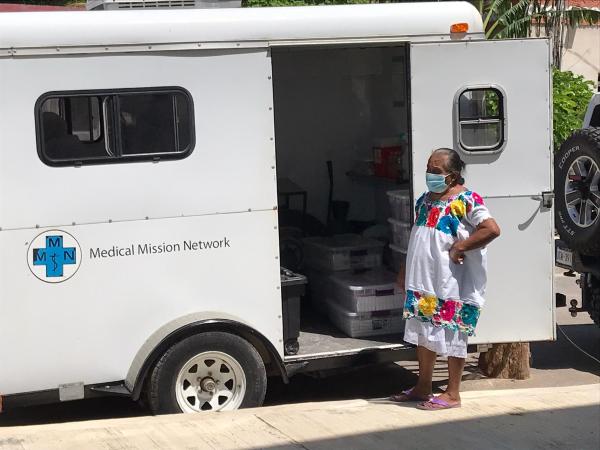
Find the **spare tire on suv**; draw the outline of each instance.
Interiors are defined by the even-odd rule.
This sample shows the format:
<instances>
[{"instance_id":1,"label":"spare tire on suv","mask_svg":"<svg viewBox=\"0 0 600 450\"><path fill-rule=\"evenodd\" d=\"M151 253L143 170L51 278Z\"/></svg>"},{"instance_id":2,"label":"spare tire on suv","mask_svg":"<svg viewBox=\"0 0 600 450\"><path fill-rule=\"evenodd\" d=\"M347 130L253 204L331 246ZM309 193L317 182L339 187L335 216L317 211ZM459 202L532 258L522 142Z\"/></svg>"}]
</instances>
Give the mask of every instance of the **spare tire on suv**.
<instances>
[{"instance_id":1,"label":"spare tire on suv","mask_svg":"<svg viewBox=\"0 0 600 450\"><path fill-rule=\"evenodd\" d=\"M562 240L571 248L587 255L600 255L600 128L592 127L575 131L561 146L555 157L555 199L556 227Z\"/></svg>"}]
</instances>

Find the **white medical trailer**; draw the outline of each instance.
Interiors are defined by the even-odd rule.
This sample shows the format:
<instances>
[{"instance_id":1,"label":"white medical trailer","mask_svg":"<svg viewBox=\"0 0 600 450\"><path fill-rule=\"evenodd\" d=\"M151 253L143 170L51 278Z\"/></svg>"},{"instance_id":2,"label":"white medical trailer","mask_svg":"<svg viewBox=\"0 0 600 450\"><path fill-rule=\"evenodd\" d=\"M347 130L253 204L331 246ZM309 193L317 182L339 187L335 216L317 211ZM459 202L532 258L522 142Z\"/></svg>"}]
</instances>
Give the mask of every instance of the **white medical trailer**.
<instances>
[{"instance_id":1,"label":"white medical trailer","mask_svg":"<svg viewBox=\"0 0 600 450\"><path fill-rule=\"evenodd\" d=\"M278 179L287 178L302 186L308 198L307 213L322 220L329 193L325 160L335 161L336 196L350 200L354 219L375 219L386 190L368 176L358 180L347 174L356 161L368 157L377 137L406 135L409 186L413 200L425 190L424 173L430 150L443 146L457 149L468 164L467 184L483 194L504 235L490 247L487 301L473 344L554 340L551 114L551 79L548 41L543 39L485 41L479 12L466 2L315 7L13 13L0 15L0 385L4 407L113 394L128 395L135 400L147 392L154 412L216 410L261 405L269 375L288 378L295 373L402 359L412 351L399 335L386 340L340 338L314 327L301 333L298 354L284 355L278 221ZM496 106L464 108L459 105L480 105L491 100Z\"/></svg>"}]
</instances>

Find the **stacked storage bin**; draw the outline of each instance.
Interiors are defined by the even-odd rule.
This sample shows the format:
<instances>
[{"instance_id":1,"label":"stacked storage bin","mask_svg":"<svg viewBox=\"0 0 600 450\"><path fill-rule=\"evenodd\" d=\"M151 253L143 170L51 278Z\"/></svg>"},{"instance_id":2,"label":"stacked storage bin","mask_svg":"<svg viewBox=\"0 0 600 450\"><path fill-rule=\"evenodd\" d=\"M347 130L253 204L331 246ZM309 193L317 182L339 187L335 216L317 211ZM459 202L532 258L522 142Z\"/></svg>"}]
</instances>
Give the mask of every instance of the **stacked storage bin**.
<instances>
[{"instance_id":1,"label":"stacked storage bin","mask_svg":"<svg viewBox=\"0 0 600 450\"><path fill-rule=\"evenodd\" d=\"M393 256L393 268L397 273L406 260L406 255L412 226L411 221L411 200L409 190L395 190L387 192L392 217L388 219L391 228L392 242L390 246Z\"/></svg>"},{"instance_id":2,"label":"stacked storage bin","mask_svg":"<svg viewBox=\"0 0 600 450\"><path fill-rule=\"evenodd\" d=\"M305 262L309 268L309 285L313 301L318 310L325 310L331 321L342 331L351 337L363 337L401 332L403 327L402 312L403 293L396 283L396 274L383 268L382 263L383 243L357 235L348 234L334 236L330 238L308 238L304 240Z\"/></svg>"}]
</instances>

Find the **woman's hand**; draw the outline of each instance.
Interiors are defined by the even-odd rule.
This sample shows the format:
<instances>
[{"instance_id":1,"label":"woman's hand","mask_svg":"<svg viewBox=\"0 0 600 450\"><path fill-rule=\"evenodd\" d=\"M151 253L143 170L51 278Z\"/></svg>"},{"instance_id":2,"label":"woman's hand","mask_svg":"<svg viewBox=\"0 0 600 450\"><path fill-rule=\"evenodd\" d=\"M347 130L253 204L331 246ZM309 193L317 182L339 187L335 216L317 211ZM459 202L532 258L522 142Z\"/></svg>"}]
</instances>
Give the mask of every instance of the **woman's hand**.
<instances>
[{"instance_id":1,"label":"woman's hand","mask_svg":"<svg viewBox=\"0 0 600 450\"><path fill-rule=\"evenodd\" d=\"M451 260L456 264L463 264L465 255L464 252L466 251L462 248L461 241L456 241L452 246L449 251L449 255Z\"/></svg>"},{"instance_id":2,"label":"woman's hand","mask_svg":"<svg viewBox=\"0 0 600 450\"><path fill-rule=\"evenodd\" d=\"M489 218L479 224L475 231L468 239L455 241L449 251L450 259L457 264L462 264L465 256L465 252L484 247L495 239L500 236L500 228L493 218Z\"/></svg>"}]
</instances>

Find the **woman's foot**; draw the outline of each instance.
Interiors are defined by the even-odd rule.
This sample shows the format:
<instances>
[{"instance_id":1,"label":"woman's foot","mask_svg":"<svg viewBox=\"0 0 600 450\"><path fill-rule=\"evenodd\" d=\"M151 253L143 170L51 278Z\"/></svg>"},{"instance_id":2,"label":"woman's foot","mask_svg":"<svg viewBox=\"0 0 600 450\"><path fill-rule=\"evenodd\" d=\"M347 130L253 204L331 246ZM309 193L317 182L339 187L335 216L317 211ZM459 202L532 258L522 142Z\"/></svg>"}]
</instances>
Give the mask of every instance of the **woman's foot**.
<instances>
[{"instance_id":1,"label":"woman's foot","mask_svg":"<svg viewBox=\"0 0 600 450\"><path fill-rule=\"evenodd\" d=\"M439 396L431 398L418 404L416 408L423 410L439 410L457 408L461 406L461 400L459 395L452 395L445 392Z\"/></svg>"},{"instance_id":2,"label":"woman's foot","mask_svg":"<svg viewBox=\"0 0 600 450\"><path fill-rule=\"evenodd\" d=\"M417 387L413 387L398 394L391 395L388 399L393 402L403 403L404 402L412 402L419 401L426 402L432 398L432 392L427 393L418 391Z\"/></svg>"}]
</instances>

